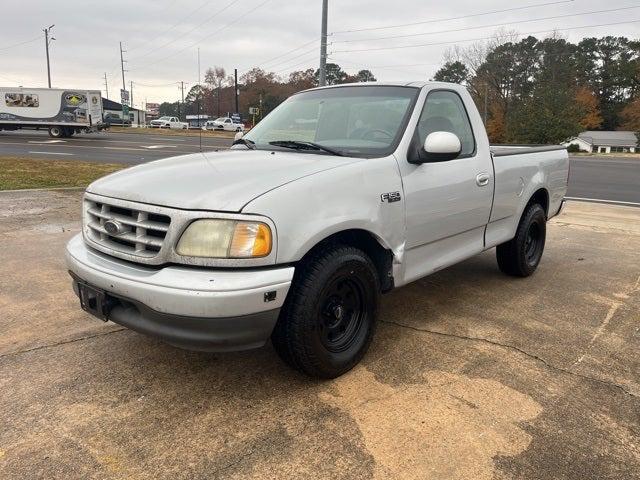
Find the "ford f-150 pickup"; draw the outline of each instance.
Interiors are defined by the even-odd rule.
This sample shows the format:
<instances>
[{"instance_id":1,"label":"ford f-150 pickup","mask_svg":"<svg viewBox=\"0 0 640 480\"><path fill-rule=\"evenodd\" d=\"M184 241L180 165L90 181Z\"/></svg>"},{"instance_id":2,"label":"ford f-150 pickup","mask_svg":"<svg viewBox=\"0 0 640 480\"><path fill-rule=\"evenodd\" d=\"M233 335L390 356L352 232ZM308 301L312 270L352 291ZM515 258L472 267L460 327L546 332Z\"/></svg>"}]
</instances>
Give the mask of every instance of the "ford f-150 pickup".
<instances>
[{"instance_id":1,"label":"ford f-150 pickup","mask_svg":"<svg viewBox=\"0 0 640 480\"><path fill-rule=\"evenodd\" d=\"M184 348L211 351L237 350L262 346L270 339L284 362L311 376L331 379L351 369L365 354L375 330L380 295L496 246L498 268L510 276L525 277L534 273L543 255L547 220L560 213L567 188L569 165L566 149L558 146L526 147L490 146L481 118L470 95L460 86L444 83L416 82L333 86L305 91L291 96L246 135L238 134L231 150L193 154L152 162L115 173L90 184L83 199L83 232L68 243L66 256L75 291L85 311Z\"/></svg>"}]
</instances>

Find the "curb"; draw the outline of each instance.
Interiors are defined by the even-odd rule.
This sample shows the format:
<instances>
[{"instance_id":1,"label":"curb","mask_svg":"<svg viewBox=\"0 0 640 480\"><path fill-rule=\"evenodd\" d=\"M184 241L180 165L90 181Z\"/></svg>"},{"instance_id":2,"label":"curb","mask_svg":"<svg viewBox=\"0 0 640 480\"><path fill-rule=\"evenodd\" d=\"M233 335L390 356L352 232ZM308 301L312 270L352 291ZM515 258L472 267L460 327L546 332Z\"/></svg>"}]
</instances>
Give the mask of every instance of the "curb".
<instances>
[{"instance_id":1,"label":"curb","mask_svg":"<svg viewBox=\"0 0 640 480\"><path fill-rule=\"evenodd\" d=\"M45 188L27 189L5 190L0 190L0 194L8 193L27 192L50 191L84 191L87 187L53 187L51 188Z\"/></svg>"}]
</instances>

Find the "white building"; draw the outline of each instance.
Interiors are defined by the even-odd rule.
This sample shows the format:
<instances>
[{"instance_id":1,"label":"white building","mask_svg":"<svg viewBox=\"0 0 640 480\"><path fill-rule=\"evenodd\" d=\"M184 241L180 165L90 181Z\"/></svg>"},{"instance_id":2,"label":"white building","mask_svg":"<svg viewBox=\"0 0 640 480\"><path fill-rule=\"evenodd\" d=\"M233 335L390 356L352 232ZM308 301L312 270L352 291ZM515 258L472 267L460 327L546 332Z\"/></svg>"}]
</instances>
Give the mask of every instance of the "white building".
<instances>
[{"instance_id":1,"label":"white building","mask_svg":"<svg viewBox=\"0 0 640 480\"><path fill-rule=\"evenodd\" d=\"M562 144L567 147L573 144L579 146L580 150L595 153L640 153L640 149L638 146L639 140L635 132L625 131L586 131L581 133L577 136Z\"/></svg>"},{"instance_id":2,"label":"white building","mask_svg":"<svg viewBox=\"0 0 640 480\"><path fill-rule=\"evenodd\" d=\"M103 109L103 116L114 116L122 118L122 104L102 97ZM145 111L130 107L129 110L129 116L128 120L130 121L132 126L140 126L145 125L146 121L146 116Z\"/></svg>"}]
</instances>

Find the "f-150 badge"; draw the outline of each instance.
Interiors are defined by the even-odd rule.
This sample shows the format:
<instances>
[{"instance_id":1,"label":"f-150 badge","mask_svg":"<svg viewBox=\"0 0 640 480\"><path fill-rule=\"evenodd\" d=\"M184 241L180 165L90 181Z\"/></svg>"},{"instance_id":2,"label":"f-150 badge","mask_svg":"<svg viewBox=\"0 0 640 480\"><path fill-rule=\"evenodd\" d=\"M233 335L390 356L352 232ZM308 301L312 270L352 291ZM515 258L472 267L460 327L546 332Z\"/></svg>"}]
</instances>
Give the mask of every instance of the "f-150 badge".
<instances>
[{"instance_id":1,"label":"f-150 badge","mask_svg":"<svg viewBox=\"0 0 640 480\"><path fill-rule=\"evenodd\" d=\"M381 200L384 204L384 202L391 203L397 202L401 200L401 196L400 192L396 191L397 192L390 192L381 194Z\"/></svg>"}]
</instances>

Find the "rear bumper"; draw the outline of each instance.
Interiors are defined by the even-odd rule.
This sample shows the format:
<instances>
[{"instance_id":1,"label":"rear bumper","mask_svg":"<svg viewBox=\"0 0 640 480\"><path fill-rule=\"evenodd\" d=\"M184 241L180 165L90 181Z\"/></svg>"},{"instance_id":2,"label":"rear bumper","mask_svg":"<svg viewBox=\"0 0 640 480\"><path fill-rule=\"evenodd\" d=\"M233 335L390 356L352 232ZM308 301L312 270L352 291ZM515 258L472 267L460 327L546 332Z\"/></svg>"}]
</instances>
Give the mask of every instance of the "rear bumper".
<instances>
[{"instance_id":1,"label":"rear bumper","mask_svg":"<svg viewBox=\"0 0 640 480\"><path fill-rule=\"evenodd\" d=\"M289 289L293 275L293 266L264 270L217 270L171 266L159 269L154 269L119 260L89 249L79 234L68 243L66 255L67 264L75 283L83 282L106 292L111 304L108 315L109 320L145 334L160 338L169 343L187 349L213 351L242 350L261 346L269 339Z\"/></svg>"}]
</instances>

